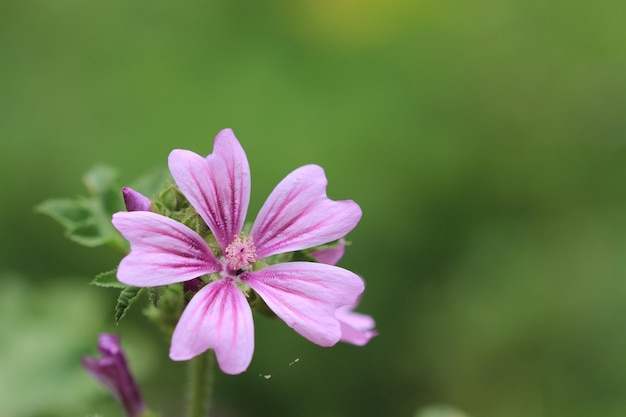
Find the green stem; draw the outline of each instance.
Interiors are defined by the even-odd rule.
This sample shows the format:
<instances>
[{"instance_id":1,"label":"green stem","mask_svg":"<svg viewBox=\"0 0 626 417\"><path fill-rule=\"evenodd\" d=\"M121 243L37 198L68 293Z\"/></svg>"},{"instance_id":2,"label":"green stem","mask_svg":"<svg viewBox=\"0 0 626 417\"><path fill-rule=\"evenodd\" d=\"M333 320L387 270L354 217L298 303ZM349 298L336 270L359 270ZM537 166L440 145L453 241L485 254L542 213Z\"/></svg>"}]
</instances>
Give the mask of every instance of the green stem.
<instances>
[{"instance_id":1,"label":"green stem","mask_svg":"<svg viewBox=\"0 0 626 417\"><path fill-rule=\"evenodd\" d=\"M214 379L213 371L215 360L213 350L209 351L192 359L189 363L189 384L188 388L189 400L189 408L188 417L208 417L211 403Z\"/></svg>"}]
</instances>

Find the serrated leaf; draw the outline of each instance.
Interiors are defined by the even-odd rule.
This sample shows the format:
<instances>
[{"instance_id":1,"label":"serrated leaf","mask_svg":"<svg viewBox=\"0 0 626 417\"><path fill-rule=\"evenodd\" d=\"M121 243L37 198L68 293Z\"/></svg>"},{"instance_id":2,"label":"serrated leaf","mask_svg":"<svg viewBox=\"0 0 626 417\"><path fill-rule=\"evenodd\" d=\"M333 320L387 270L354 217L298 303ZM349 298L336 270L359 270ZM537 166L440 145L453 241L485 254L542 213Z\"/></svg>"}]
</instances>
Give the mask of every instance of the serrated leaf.
<instances>
[{"instance_id":1,"label":"serrated leaf","mask_svg":"<svg viewBox=\"0 0 626 417\"><path fill-rule=\"evenodd\" d=\"M141 193L149 197L155 197L164 189L169 185L173 184L173 180L170 173L167 169L160 169L143 176L134 181L131 185L132 188L141 191Z\"/></svg>"},{"instance_id":2,"label":"serrated leaf","mask_svg":"<svg viewBox=\"0 0 626 417\"><path fill-rule=\"evenodd\" d=\"M115 321L117 325L124 318L128 311L130 307L138 298L143 289L144 288L132 287L126 287L120 292L115 309Z\"/></svg>"},{"instance_id":3,"label":"serrated leaf","mask_svg":"<svg viewBox=\"0 0 626 417\"><path fill-rule=\"evenodd\" d=\"M91 168L83 177L83 181L90 194L95 196L104 194L111 189L111 185L115 183L118 177L118 173L116 169L106 165L99 164Z\"/></svg>"},{"instance_id":4,"label":"serrated leaf","mask_svg":"<svg viewBox=\"0 0 626 417\"><path fill-rule=\"evenodd\" d=\"M117 269L113 269L115 270L104 272L99 274L92 280L90 284L101 287L110 288L114 288L123 289L128 287L128 286L118 281L116 277Z\"/></svg>"},{"instance_id":5,"label":"serrated leaf","mask_svg":"<svg viewBox=\"0 0 626 417\"><path fill-rule=\"evenodd\" d=\"M45 201L36 207L37 212L50 216L64 227L66 236L77 243L89 247L95 247L109 244L125 251L128 246L111 224L111 217L114 212L123 210L123 203L119 187L115 182L117 174L115 170L102 164L91 169L84 177L84 183L90 194L88 197L81 196L74 199L53 199Z\"/></svg>"},{"instance_id":6,"label":"serrated leaf","mask_svg":"<svg viewBox=\"0 0 626 417\"><path fill-rule=\"evenodd\" d=\"M89 219L90 215L89 209L85 206L84 202L76 199L50 199L41 203L35 207L36 212L50 216L64 227L68 229L73 229L85 223Z\"/></svg>"},{"instance_id":7,"label":"serrated leaf","mask_svg":"<svg viewBox=\"0 0 626 417\"><path fill-rule=\"evenodd\" d=\"M70 239L84 246L93 247L102 245L110 242L114 237L113 232L106 226L97 224L93 209L89 201L83 198L75 199L53 199L45 201L35 207L36 212L50 216L64 227L66 236Z\"/></svg>"}]
</instances>

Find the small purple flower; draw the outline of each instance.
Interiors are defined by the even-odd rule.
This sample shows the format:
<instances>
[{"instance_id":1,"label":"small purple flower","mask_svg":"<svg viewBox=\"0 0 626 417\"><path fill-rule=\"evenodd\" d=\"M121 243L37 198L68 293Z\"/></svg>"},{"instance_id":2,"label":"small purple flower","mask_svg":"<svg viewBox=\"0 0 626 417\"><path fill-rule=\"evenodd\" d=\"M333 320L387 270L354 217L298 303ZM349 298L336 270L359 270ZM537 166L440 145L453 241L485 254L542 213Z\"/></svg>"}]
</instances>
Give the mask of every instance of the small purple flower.
<instances>
[{"instance_id":1,"label":"small purple flower","mask_svg":"<svg viewBox=\"0 0 626 417\"><path fill-rule=\"evenodd\" d=\"M131 252L120 263L117 275L120 281L129 285L145 287L167 285L191 280L207 274L211 280L193 296L180 318L172 337L170 356L173 360L188 360L210 349L214 349L220 369L229 375L244 372L250 364L254 348L254 336L252 312L246 298L252 288L274 313L302 336L321 346L333 346L342 336L341 324L334 315L338 308L355 302L364 288L361 278L349 271L335 266L311 262L294 262L273 264L259 269L262 260L273 255L306 249L342 238L354 228L361 218L361 209L352 201L332 201L326 195L327 181L321 166L306 165L292 172L277 185L261 209L249 233L242 232L250 196L250 171L246 154L230 129L224 129L215 138L213 153L205 158L187 150L173 150L169 157L169 168L178 187L211 230L219 248L215 253L202 237L181 223L155 213L143 211L114 213L113 224L131 244Z\"/></svg>"},{"instance_id":2,"label":"small purple flower","mask_svg":"<svg viewBox=\"0 0 626 417\"><path fill-rule=\"evenodd\" d=\"M127 211L150 211L151 207L151 202L149 198L138 192L129 187L125 187L122 189L122 193L126 208Z\"/></svg>"},{"instance_id":3,"label":"small purple flower","mask_svg":"<svg viewBox=\"0 0 626 417\"><path fill-rule=\"evenodd\" d=\"M99 359L88 357L82 358L82 365L90 374L104 385L117 399L122 405L128 417L137 417L143 415L147 410L138 387L135 382L131 374L119 342L119 336L111 334L100 334L98 348L102 355Z\"/></svg>"}]
</instances>

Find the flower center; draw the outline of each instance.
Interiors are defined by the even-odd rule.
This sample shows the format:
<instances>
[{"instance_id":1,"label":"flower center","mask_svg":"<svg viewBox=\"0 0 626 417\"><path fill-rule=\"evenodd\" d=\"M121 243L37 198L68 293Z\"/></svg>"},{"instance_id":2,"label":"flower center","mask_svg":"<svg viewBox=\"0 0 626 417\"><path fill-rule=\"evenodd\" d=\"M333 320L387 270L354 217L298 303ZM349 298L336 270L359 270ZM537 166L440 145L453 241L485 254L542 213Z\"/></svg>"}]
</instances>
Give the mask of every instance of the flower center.
<instances>
[{"instance_id":1,"label":"flower center","mask_svg":"<svg viewBox=\"0 0 626 417\"><path fill-rule=\"evenodd\" d=\"M235 238L225 249L224 254L230 268L235 271L249 267L251 264L257 260L256 255L256 249L252 237L240 235Z\"/></svg>"}]
</instances>

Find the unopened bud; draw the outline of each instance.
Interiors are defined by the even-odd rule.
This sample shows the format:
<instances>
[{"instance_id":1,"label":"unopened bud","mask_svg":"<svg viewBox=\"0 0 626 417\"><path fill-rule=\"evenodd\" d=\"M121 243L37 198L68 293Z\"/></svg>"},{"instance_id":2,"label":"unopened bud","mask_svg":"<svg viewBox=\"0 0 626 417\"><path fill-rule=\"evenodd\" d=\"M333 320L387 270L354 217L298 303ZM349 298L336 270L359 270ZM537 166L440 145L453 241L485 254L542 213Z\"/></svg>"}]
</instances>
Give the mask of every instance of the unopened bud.
<instances>
[{"instance_id":1,"label":"unopened bud","mask_svg":"<svg viewBox=\"0 0 626 417\"><path fill-rule=\"evenodd\" d=\"M144 415L147 409L137 385L128 367L123 350L121 348L119 340L119 336L112 334L100 334L98 348L102 355L101 358L84 357L82 360L83 367L95 378L99 381L113 394L122 405L128 417L138 417Z\"/></svg>"},{"instance_id":2,"label":"unopened bud","mask_svg":"<svg viewBox=\"0 0 626 417\"><path fill-rule=\"evenodd\" d=\"M147 197L140 193L128 187L124 187L122 190L123 197L127 211L150 211L151 207L151 201Z\"/></svg>"}]
</instances>

